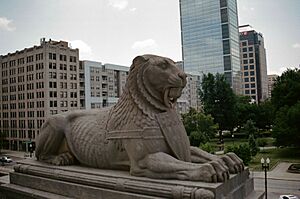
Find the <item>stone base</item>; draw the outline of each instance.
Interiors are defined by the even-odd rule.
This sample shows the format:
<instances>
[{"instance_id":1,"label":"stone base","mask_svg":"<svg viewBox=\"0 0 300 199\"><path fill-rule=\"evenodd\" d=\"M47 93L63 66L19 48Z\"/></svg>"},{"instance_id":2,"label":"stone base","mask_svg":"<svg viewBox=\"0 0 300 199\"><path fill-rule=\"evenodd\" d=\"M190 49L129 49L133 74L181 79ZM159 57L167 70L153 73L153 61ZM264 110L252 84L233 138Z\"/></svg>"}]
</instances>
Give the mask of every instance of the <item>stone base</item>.
<instances>
[{"instance_id":1,"label":"stone base","mask_svg":"<svg viewBox=\"0 0 300 199\"><path fill-rule=\"evenodd\" d=\"M127 199L171 198L198 199L204 198L203 193L207 192L212 193L210 198L225 199L262 198L264 194L254 192L253 178L249 178L249 170L247 169L242 173L235 175L231 175L229 180L224 183L209 183L189 181L171 180L162 180L131 176L127 171L103 170L79 166L55 166L31 160L25 160L18 163L14 168L15 171L10 173L10 183L0 185L0 198L38 198L40 199L57 198L67 199L65 198L100 199L118 198Z\"/></svg>"}]
</instances>

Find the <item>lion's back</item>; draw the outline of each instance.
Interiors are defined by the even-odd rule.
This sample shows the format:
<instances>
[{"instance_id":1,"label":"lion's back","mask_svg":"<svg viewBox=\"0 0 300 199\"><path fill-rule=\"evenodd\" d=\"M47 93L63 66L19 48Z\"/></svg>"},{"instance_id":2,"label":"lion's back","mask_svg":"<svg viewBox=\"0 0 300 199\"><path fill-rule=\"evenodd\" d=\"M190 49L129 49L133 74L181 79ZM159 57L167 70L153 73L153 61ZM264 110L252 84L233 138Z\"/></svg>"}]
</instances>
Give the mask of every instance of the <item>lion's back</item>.
<instances>
[{"instance_id":1,"label":"lion's back","mask_svg":"<svg viewBox=\"0 0 300 199\"><path fill-rule=\"evenodd\" d=\"M106 132L106 127L109 116L110 108L105 109L96 111L90 114L81 114L73 116L71 114L68 118L69 120L69 124L66 128L66 132L65 133L68 145L70 149L74 156L78 159L80 163L83 163L90 166L98 167L102 167L105 162L105 155L103 152L105 149L104 144L105 146Z\"/></svg>"}]
</instances>

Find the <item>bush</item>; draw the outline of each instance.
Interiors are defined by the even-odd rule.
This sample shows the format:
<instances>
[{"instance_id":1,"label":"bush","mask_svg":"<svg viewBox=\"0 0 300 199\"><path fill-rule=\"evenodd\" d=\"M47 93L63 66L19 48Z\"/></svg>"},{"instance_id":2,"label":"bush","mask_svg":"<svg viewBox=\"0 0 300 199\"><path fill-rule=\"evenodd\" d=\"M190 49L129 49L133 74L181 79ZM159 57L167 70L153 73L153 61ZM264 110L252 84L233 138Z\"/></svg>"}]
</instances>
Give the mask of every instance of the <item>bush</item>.
<instances>
[{"instance_id":1,"label":"bush","mask_svg":"<svg viewBox=\"0 0 300 199\"><path fill-rule=\"evenodd\" d=\"M205 151L209 153L214 153L215 152L215 148L212 144L207 142L208 143L202 144L201 143L200 148Z\"/></svg>"},{"instance_id":2,"label":"bush","mask_svg":"<svg viewBox=\"0 0 300 199\"><path fill-rule=\"evenodd\" d=\"M259 138L261 139L257 139L257 143L259 147L263 147L267 146L268 142L267 139L263 138Z\"/></svg>"},{"instance_id":3,"label":"bush","mask_svg":"<svg viewBox=\"0 0 300 199\"><path fill-rule=\"evenodd\" d=\"M248 144L241 144L239 145L231 145L226 148L225 153L230 152L232 152L239 156L243 161L245 165L248 165L250 163L251 159L251 153L250 148Z\"/></svg>"}]
</instances>

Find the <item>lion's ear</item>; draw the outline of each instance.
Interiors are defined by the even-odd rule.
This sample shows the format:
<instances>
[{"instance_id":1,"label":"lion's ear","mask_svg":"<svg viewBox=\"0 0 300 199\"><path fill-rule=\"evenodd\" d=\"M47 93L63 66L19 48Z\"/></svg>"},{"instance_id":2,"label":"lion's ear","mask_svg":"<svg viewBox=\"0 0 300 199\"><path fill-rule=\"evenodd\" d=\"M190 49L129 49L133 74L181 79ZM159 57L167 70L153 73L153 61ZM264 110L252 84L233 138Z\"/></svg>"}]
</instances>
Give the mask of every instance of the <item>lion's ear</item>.
<instances>
[{"instance_id":1,"label":"lion's ear","mask_svg":"<svg viewBox=\"0 0 300 199\"><path fill-rule=\"evenodd\" d=\"M147 56L141 55L143 56L138 56L133 59L133 64L134 66L138 66L142 64L148 60L149 58Z\"/></svg>"}]
</instances>

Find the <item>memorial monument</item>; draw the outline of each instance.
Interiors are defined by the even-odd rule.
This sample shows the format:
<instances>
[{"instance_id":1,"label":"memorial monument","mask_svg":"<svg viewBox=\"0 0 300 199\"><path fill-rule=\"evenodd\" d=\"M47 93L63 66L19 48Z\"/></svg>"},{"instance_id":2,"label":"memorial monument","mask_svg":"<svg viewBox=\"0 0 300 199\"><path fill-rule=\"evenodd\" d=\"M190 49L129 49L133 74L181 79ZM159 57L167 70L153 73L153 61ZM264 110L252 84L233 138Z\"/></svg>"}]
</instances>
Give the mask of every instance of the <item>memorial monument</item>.
<instances>
[{"instance_id":1,"label":"memorial monument","mask_svg":"<svg viewBox=\"0 0 300 199\"><path fill-rule=\"evenodd\" d=\"M48 118L43 125L37 142L36 153L37 161L24 161L15 166L15 172L10 174L10 184L2 185L0 189L5 190L7 198L25 197L30 193L43 194L48 193L50 198L68 197L75 198L182 198L244 198L248 197L257 198L262 196L253 192L253 179L249 178L249 170L245 170L242 160L233 153L217 156L210 154L196 147L191 147L185 130L179 115L174 108L176 102L186 84L186 76L175 64L171 59L154 55L143 55L135 58L132 64L123 94L116 105L106 109L77 111L54 115ZM18 190L19 194L14 194L12 190ZM30 189L25 191L23 187Z\"/></svg>"}]
</instances>

